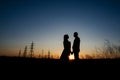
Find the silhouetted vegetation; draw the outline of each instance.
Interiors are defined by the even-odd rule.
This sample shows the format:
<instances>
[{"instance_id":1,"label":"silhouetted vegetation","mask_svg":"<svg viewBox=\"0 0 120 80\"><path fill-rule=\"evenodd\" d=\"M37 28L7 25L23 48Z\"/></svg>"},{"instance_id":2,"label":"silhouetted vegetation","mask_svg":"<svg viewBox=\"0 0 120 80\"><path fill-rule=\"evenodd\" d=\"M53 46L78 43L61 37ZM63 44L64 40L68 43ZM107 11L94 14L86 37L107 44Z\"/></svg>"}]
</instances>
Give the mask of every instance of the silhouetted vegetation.
<instances>
[{"instance_id":1,"label":"silhouetted vegetation","mask_svg":"<svg viewBox=\"0 0 120 80\"><path fill-rule=\"evenodd\" d=\"M113 59L120 58L120 44L114 44L108 40L105 40L104 45L102 48L96 48L96 50L94 54L90 55L87 54L85 57L87 59L109 59L107 58Z\"/></svg>"}]
</instances>

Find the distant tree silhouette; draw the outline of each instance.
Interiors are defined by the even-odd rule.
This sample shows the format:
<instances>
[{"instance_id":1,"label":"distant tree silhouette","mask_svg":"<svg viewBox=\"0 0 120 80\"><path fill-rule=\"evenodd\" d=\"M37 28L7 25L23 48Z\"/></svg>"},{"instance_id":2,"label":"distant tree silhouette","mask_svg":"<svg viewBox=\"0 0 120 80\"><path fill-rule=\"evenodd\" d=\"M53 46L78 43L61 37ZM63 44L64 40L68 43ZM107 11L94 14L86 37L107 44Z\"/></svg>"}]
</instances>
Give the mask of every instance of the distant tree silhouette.
<instances>
[{"instance_id":1,"label":"distant tree silhouette","mask_svg":"<svg viewBox=\"0 0 120 80\"><path fill-rule=\"evenodd\" d=\"M39 53L38 58L41 58L41 55Z\"/></svg>"},{"instance_id":2,"label":"distant tree silhouette","mask_svg":"<svg viewBox=\"0 0 120 80\"><path fill-rule=\"evenodd\" d=\"M50 59L50 49L48 52L48 59Z\"/></svg>"},{"instance_id":3,"label":"distant tree silhouette","mask_svg":"<svg viewBox=\"0 0 120 80\"><path fill-rule=\"evenodd\" d=\"M34 45L33 40L30 47L30 57L32 58L33 57L34 49Z\"/></svg>"},{"instance_id":4,"label":"distant tree silhouette","mask_svg":"<svg viewBox=\"0 0 120 80\"><path fill-rule=\"evenodd\" d=\"M18 57L22 56L21 55L21 48L19 51Z\"/></svg>"},{"instance_id":5,"label":"distant tree silhouette","mask_svg":"<svg viewBox=\"0 0 120 80\"><path fill-rule=\"evenodd\" d=\"M24 53L23 52L23 57L26 57L27 55L27 46L25 46Z\"/></svg>"},{"instance_id":6,"label":"distant tree silhouette","mask_svg":"<svg viewBox=\"0 0 120 80\"><path fill-rule=\"evenodd\" d=\"M43 48L42 51L42 57L43 59L44 52Z\"/></svg>"}]
</instances>

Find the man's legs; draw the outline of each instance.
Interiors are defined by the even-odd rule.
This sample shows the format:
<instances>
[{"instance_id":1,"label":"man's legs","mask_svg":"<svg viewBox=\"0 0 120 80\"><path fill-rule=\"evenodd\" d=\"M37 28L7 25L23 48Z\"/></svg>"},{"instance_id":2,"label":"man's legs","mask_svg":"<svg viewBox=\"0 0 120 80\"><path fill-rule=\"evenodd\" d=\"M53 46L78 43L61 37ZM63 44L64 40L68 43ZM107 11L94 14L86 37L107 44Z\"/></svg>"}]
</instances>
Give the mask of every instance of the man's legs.
<instances>
[{"instance_id":1,"label":"man's legs","mask_svg":"<svg viewBox=\"0 0 120 80\"><path fill-rule=\"evenodd\" d=\"M79 52L74 52L74 56L75 60L79 60Z\"/></svg>"}]
</instances>

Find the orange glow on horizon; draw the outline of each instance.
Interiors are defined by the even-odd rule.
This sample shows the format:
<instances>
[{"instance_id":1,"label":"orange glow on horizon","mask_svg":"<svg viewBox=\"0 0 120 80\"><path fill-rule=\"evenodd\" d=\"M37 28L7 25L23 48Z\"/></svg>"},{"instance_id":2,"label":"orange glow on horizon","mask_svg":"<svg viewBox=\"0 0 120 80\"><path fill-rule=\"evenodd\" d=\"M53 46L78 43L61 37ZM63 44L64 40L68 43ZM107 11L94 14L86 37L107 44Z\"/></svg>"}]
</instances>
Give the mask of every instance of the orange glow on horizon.
<instances>
[{"instance_id":1,"label":"orange glow on horizon","mask_svg":"<svg viewBox=\"0 0 120 80\"><path fill-rule=\"evenodd\" d=\"M39 50L39 47L37 47L34 49L34 53L33 57L38 58L47 58L48 56L48 51L50 51L50 58L53 59L60 59L61 53L62 55L62 50L64 49L60 48L61 49L53 48L49 49L45 48L41 49L41 47ZM19 50L21 49L21 52L20 57L23 57L24 49L24 47L22 48L8 48L0 50L0 56L19 56ZM87 54L89 55L93 55L89 53L91 53L92 52L88 52L84 50L80 50L82 51L79 53L79 58L81 59L85 59ZM73 54L69 56L69 60L74 60L74 54ZM30 51L29 50L31 49L28 49L27 54L26 58L27 57L29 57ZM44 50L43 54L42 51L42 50Z\"/></svg>"}]
</instances>

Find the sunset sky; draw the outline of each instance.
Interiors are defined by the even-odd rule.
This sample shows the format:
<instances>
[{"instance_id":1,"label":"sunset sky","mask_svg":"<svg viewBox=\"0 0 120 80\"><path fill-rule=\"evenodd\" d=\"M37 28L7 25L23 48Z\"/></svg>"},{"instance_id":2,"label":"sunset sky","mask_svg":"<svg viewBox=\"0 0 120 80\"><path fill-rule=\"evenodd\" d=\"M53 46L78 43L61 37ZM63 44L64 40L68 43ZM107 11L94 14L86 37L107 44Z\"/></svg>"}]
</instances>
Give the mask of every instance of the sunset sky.
<instances>
[{"instance_id":1,"label":"sunset sky","mask_svg":"<svg viewBox=\"0 0 120 80\"><path fill-rule=\"evenodd\" d=\"M114 43L115 43L119 42L120 38L120 1L118 0L0 0L0 55L18 55L18 51L21 49L23 53L24 47L27 45L29 47L32 40L35 44L35 54L41 54L43 48L45 54L46 53L47 53L49 49L51 53L55 55L61 55L61 53L63 49L63 37L64 33L69 35L69 39L73 45L73 39L74 41L73 33L77 31L81 40L81 50L80 54L89 53L90 53L96 48L94 47L99 47L103 46L104 42L104 39L107 39Z\"/></svg>"}]
</instances>

